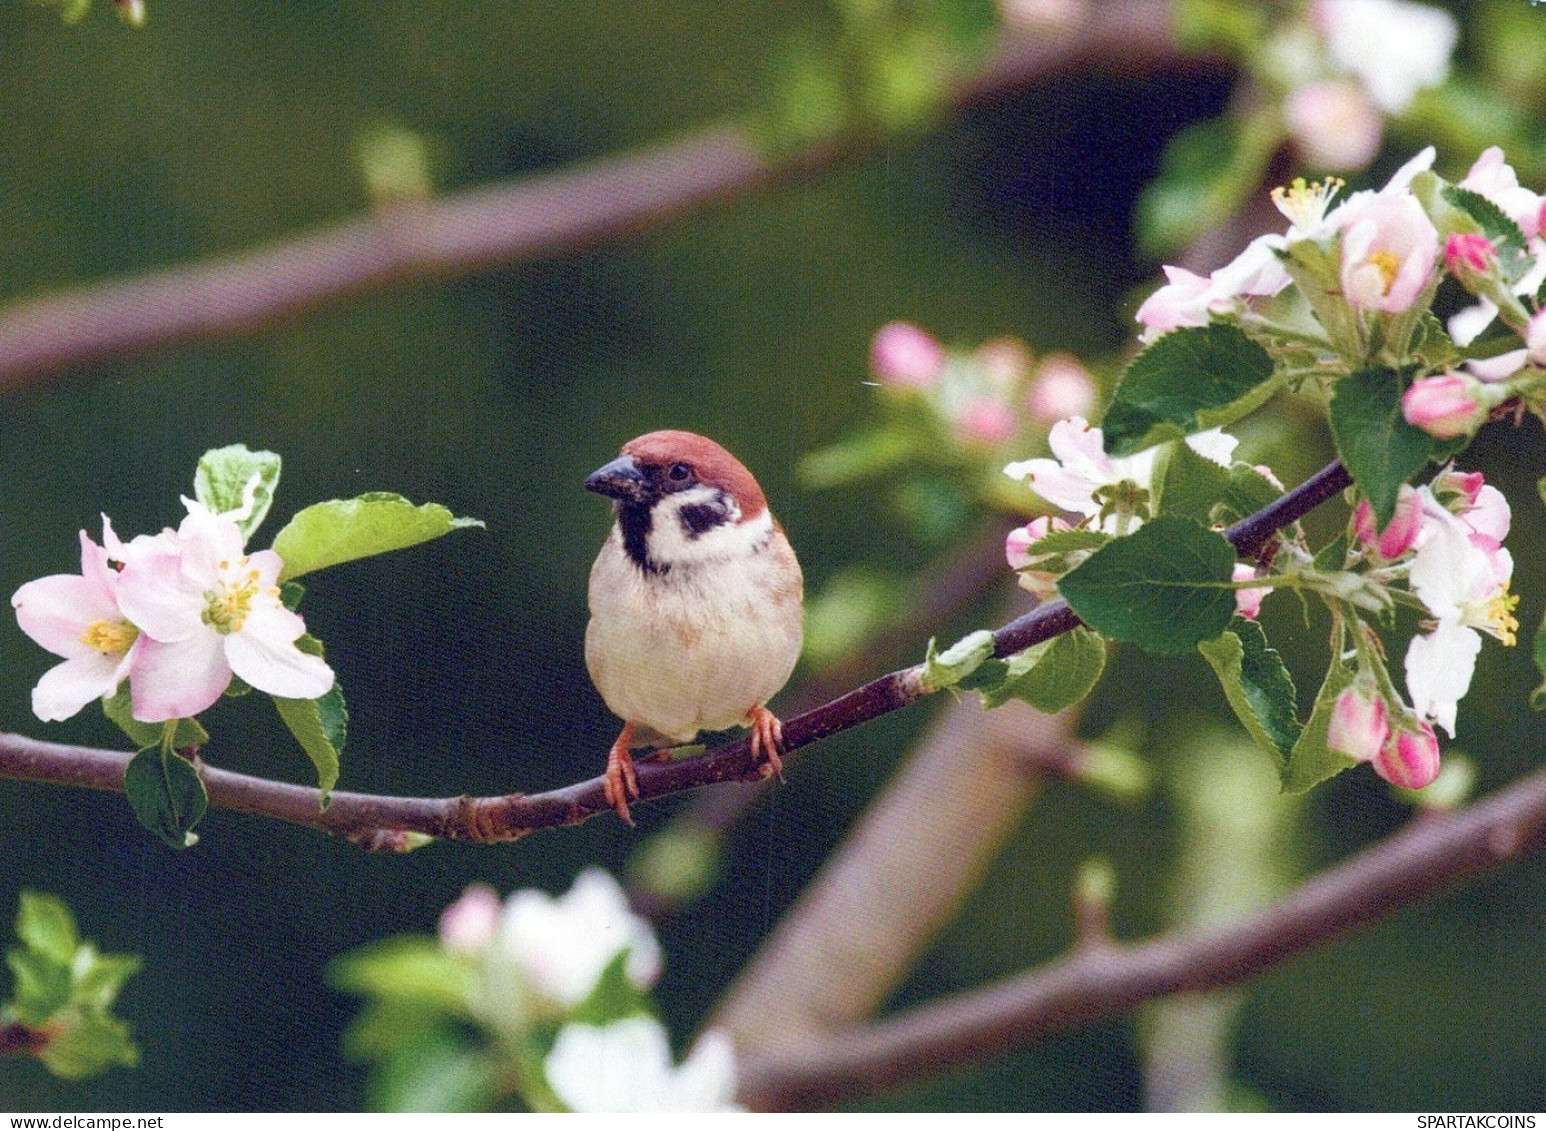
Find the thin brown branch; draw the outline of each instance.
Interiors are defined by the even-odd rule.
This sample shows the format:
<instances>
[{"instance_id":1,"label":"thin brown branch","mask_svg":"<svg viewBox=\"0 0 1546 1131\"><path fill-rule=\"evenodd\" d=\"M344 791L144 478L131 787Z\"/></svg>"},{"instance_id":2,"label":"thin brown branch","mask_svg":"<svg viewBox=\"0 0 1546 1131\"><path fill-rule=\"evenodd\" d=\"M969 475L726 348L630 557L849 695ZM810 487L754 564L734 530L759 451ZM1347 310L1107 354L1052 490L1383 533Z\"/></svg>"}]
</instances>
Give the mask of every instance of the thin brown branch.
<instances>
[{"instance_id":1,"label":"thin brown branch","mask_svg":"<svg viewBox=\"0 0 1546 1131\"><path fill-rule=\"evenodd\" d=\"M247 334L346 297L562 255L634 234L721 202L797 178L847 155L865 152L881 139L862 136L840 138L781 154L770 152L745 129L727 124L625 155L597 160L571 169L400 204L267 245L126 279L98 283L17 303L0 314L0 387L63 372L85 364L184 343ZM981 72L962 85L955 100L959 106L1094 64L1132 70L1182 62L1168 26L1168 6L1158 0L1092 5L1083 25L1063 35L1028 36L1008 43Z\"/></svg>"},{"instance_id":2,"label":"thin brown branch","mask_svg":"<svg viewBox=\"0 0 1546 1131\"><path fill-rule=\"evenodd\" d=\"M1076 952L1039 970L920 1007L871 1025L841 1029L804 1043L795 1054L751 1056L742 1065L741 1099L757 1109L785 1109L821 1106L897 1087L954 1066L978 1062L1051 1033L1124 1012L1137 1004L1175 993L1210 990L1240 984L1304 952L1337 939L1546 844L1546 771L1539 771L1462 810L1414 819L1400 833L1321 873L1260 914L1227 927L1179 932L1145 942Z\"/></svg>"},{"instance_id":3,"label":"thin brown branch","mask_svg":"<svg viewBox=\"0 0 1546 1131\"><path fill-rule=\"evenodd\" d=\"M536 829L576 824L610 809L600 777L544 793L494 797L410 798L335 792L324 810L320 791L198 765L213 807L266 816L322 830L373 848L406 848L406 833L483 843L512 840ZM121 792L129 753L48 743L13 734L0 736L0 777ZM791 752L906 706L927 694L921 665L897 670L785 721L783 739ZM754 780L767 771L752 760L749 739L743 738L701 756L674 762L644 762L636 767L641 802L726 781ZM1253 516L1236 524L1224 533L1242 556L1255 555L1273 531L1289 525L1348 485L1350 479L1340 463L1333 463ZM994 632L996 655L1010 656L1076 627L1081 622L1061 599L1045 603Z\"/></svg>"}]
</instances>

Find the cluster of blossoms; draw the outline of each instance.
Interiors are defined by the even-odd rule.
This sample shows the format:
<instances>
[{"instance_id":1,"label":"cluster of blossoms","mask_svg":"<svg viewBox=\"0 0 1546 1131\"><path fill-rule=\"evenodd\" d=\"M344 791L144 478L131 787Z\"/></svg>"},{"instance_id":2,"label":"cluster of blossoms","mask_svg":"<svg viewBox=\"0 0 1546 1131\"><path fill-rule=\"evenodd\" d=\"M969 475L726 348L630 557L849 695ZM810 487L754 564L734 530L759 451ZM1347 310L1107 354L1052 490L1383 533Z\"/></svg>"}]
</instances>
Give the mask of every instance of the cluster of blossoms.
<instances>
[{"instance_id":1,"label":"cluster of blossoms","mask_svg":"<svg viewBox=\"0 0 1546 1131\"><path fill-rule=\"evenodd\" d=\"M913 324L898 321L885 325L872 337L869 371L882 387L924 397L960 442L977 447L996 447L1015 437L1026 417L1043 428L1062 418L1088 412L1094 401L1095 381L1077 360L1066 354L1052 354L1037 361L1023 341L1009 336L989 340L970 352L947 351L935 337Z\"/></svg>"},{"instance_id":2,"label":"cluster of blossoms","mask_svg":"<svg viewBox=\"0 0 1546 1131\"><path fill-rule=\"evenodd\" d=\"M649 1112L734 1111L735 1057L728 1037L714 1030L702 1036L681 1065L673 1062L668 1035L658 1020L637 1012L596 1025L571 1019L574 1012L596 992L608 969L621 961L623 977L640 992L651 987L661 972L661 950L648 923L633 913L620 886L607 872L590 868L578 876L568 893L556 898L536 890L518 891L502 904L492 888L475 884L443 912L438 929L442 948L475 964L478 976L471 989L469 1011L492 1030L513 1038L511 1044L528 1048L534 1027L557 1022L559 1028L541 1062L541 1073L556 1099L572 1112Z\"/></svg>"},{"instance_id":3,"label":"cluster of blossoms","mask_svg":"<svg viewBox=\"0 0 1546 1131\"><path fill-rule=\"evenodd\" d=\"M215 513L197 501L184 498L188 514L178 528L121 542L104 515L102 545L81 531L81 574L48 576L21 586L11 598L20 627L37 643L65 661L44 674L32 693L34 712L46 722L69 718L94 699L113 697L127 679L135 720L152 723L191 717L213 705L237 676L256 689L288 699L316 699L332 689L335 674L321 658L296 646L306 629L301 617L282 604L278 581L284 562L271 550L246 553L238 513Z\"/></svg>"},{"instance_id":4,"label":"cluster of blossoms","mask_svg":"<svg viewBox=\"0 0 1546 1131\"><path fill-rule=\"evenodd\" d=\"M1166 266L1167 281L1137 311L1146 342L1171 330L1229 320L1268 338L1289 329L1266 304L1296 284L1316 316L1326 344L1346 363L1359 365L1379 353L1402 355L1443 278L1455 279L1476 300L1447 323L1453 345L1468 348L1498 318L1522 339L1522 348L1450 364L1416 378L1405 391L1401 408L1407 422L1442 440L1474 433L1497 405L1519 394L1546 372L1546 311L1529 309L1546 275L1546 243L1542 239L1543 197L1523 187L1499 148L1485 150L1457 187L1497 208L1513 231L1490 235L1442 198L1420 200L1413 182L1429 173L1435 154L1431 147L1403 166L1383 189L1355 193L1334 206L1339 181L1275 191L1274 200L1292 225L1287 233L1259 236L1234 261L1206 276Z\"/></svg>"}]
</instances>

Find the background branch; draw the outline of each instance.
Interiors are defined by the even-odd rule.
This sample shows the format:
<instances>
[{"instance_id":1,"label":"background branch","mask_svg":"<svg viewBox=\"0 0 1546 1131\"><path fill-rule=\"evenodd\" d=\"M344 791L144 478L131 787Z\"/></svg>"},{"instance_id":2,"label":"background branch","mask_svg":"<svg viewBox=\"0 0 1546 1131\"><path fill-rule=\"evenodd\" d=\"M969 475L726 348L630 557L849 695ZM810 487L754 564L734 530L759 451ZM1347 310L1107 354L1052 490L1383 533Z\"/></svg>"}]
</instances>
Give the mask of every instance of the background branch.
<instances>
[{"instance_id":1,"label":"background branch","mask_svg":"<svg viewBox=\"0 0 1546 1131\"><path fill-rule=\"evenodd\" d=\"M625 237L721 202L803 176L846 155L864 153L884 139L851 135L780 154L772 152L746 128L723 124L630 154L599 159L572 169L406 202L247 251L222 255L170 269L23 301L0 313L0 388L64 371L73 367L177 344L246 334L351 296L558 256ZM967 106L1058 74L1098 65L1132 71L1183 62L1170 31L1168 5L1157 0L1119 4L1092 4L1080 25L1064 32L1012 37L979 73L960 85L953 103Z\"/></svg>"},{"instance_id":2,"label":"background branch","mask_svg":"<svg viewBox=\"0 0 1546 1131\"><path fill-rule=\"evenodd\" d=\"M823 1105L900 1086L952 1066L977 1062L1047 1034L1122 1012L1144 1001L1179 992L1215 989L1243 982L1307 950L1343 936L1455 884L1539 848L1546 842L1546 771L1539 771L1486 798L1452 814L1424 814L1393 836L1321 873L1263 912L1227 927L1174 933L1144 943L1084 949L1036 971L920 1007L870 1025L837 1029L803 1043L797 1051L755 1052L743 1064L741 1097L754 1108L783 1109Z\"/></svg>"}]
</instances>

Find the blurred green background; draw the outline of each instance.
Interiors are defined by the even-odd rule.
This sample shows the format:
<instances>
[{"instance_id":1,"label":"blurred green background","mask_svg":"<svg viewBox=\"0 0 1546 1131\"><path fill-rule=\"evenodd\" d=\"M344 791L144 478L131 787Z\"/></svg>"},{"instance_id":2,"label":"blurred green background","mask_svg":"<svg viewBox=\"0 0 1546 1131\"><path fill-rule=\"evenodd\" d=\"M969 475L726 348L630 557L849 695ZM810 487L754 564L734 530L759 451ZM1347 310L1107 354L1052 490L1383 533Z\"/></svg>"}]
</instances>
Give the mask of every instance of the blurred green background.
<instances>
[{"instance_id":1,"label":"blurred green background","mask_svg":"<svg viewBox=\"0 0 1546 1131\"><path fill-rule=\"evenodd\" d=\"M314 577L304 609L347 690L353 720L341 789L433 795L543 790L597 774L616 725L589 684L582 659L586 574L609 517L580 483L629 436L664 426L712 434L754 468L800 552L810 589L855 561L910 573L931 557L866 489L802 492L793 473L798 457L845 435L875 411L864 360L874 328L903 317L965 345L1002 332L1097 359L1116 357L1131 339L1129 294L1157 268L1134 257L1127 218L1169 135L1224 105L1229 74L1078 75L995 101L785 188L744 198L592 253L341 303L256 336L89 366L0 396L0 590L78 566L75 532L109 514L124 537L176 523L200 452L236 441L284 455L280 497L258 545L306 503L385 488L487 520L489 528ZM355 141L384 122L430 138L441 188L569 165L757 107L773 44L831 27L825 4L762 0L612 3L152 0L149 26L136 33L102 12L67 30L52 11L8 0L0 9L0 301L239 249L367 208ZM324 984L330 957L396 931L432 931L439 912L470 880L562 890L586 862L617 866L674 805L643 806L637 833L607 818L492 849L440 845L403 857L379 856L277 823L212 812L195 850L176 854L138 827L120 796L0 781L0 921L9 921L22 886L62 895L99 945L145 956L121 1007L143 1048L142 1066L82 1083L57 1082L32 1063L0 1060L0 1110L358 1110L365 1070L342 1059L338 1038L356 1005ZM1523 864L1281 968L1247 989L1234 1075L1274 1109L1539 1110L1546 1107L1546 867ZM666 1019L685 1038L894 766L932 707L922 707L821 745L753 811L731 844L717 888L663 923ZM1130 811L1072 785L1050 788L964 915L932 949L894 1004L910 1004L1048 959L1068 943L1067 886L1080 858L1102 851L1119 862L1118 929L1135 934L1165 922L1165 868L1176 850L1164 794ZM1135 1027L1120 1018L877 1102L877 1106L1103 1110L1140 1104ZM1225 703L1203 664L1120 652L1086 715L1088 732L1140 717L1161 765ZM1461 725L1489 788L1539 763L1543 728L1521 705L1534 680L1528 650L1488 646ZM1314 795L1294 851L1309 868L1395 829L1405 814L1370 774L1356 771ZM1526 550L1544 536L1533 484L1546 468L1536 432L1490 435L1472 460L1511 491L1524 625L1539 623L1543 587ZM0 633L0 730L119 748L123 740L91 709L65 724L41 725L29 712L29 689L51 661L7 620ZM211 762L248 772L306 782L306 761L256 696L216 707ZM1259 432L1257 451L1293 482L1325 459L1324 437L1302 428ZM1282 597L1266 623L1306 687L1325 636ZM994 598L956 625L916 625L917 643L989 622L1015 585L1007 570ZM1259 791L1276 788L1263 755Z\"/></svg>"}]
</instances>

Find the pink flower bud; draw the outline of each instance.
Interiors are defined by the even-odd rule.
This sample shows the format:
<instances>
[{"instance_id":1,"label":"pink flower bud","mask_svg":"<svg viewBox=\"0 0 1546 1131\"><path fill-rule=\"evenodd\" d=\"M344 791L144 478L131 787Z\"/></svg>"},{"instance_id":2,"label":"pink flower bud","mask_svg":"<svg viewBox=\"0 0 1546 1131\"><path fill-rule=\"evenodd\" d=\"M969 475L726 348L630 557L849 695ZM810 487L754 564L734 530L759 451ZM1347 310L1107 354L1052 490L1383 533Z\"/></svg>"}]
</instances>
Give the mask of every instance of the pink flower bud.
<instances>
[{"instance_id":1,"label":"pink flower bud","mask_svg":"<svg viewBox=\"0 0 1546 1131\"><path fill-rule=\"evenodd\" d=\"M1376 530L1372 508L1366 499L1360 502L1354 516L1355 533L1360 543L1386 561L1394 561L1404 556L1414 545L1422 523L1422 504L1420 494L1409 485L1401 484L1395 510L1391 519L1383 531Z\"/></svg>"},{"instance_id":2,"label":"pink flower bud","mask_svg":"<svg viewBox=\"0 0 1546 1131\"><path fill-rule=\"evenodd\" d=\"M1378 153L1383 127L1381 116L1360 88L1350 82L1328 81L1297 88L1285 100L1284 113L1288 130L1305 164L1322 169L1354 171L1366 168Z\"/></svg>"},{"instance_id":3,"label":"pink flower bud","mask_svg":"<svg viewBox=\"0 0 1546 1131\"><path fill-rule=\"evenodd\" d=\"M1033 567L1050 556L1031 552L1030 547L1051 532L1073 529L1065 520L1054 516L1041 516L1024 526L1011 531L1006 539L1005 554L1009 567L1019 573L1019 584L1039 598L1044 600L1055 594L1058 575L1047 571L1037 570Z\"/></svg>"},{"instance_id":4,"label":"pink flower bud","mask_svg":"<svg viewBox=\"0 0 1546 1131\"><path fill-rule=\"evenodd\" d=\"M1264 586L1234 590L1237 612L1244 618L1254 620L1259 614L1262 601L1271 590L1271 586ZM1255 579L1258 571L1251 565L1243 562L1235 564L1233 571L1233 581L1243 581Z\"/></svg>"},{"instance_id":5,"label":"pink flower bud","mask_svg":"<svg viewBox=\"0 0 1546 1131\"><path fill-rule=\"evenodd\" d=\"M1090 374L1076 359L1067 354L1052 354L1043 361L1030 388L1027 401L1028 410L1035 421L1048 427L1060 420L1075 416L1086 417L1095 402L1095 384Z\"/></svg>"},{"instance_id":6,"label":"pink flower bud","mask_svg":"<svg viewBox=\"0 0 1546 1131\"><path fill-rule=\"evenodd\" d=\"M1327 744L1329 748L1362 762L1375 761L1388 743L1390 733L1384 700L1354 687L1343 691L1335 702L1327 734Z\"/></svg>"},{"instance_id":7,"label":"pink flower bud","mask_svg":"<svg viewBox=\"0 0 1546 1131\"><path fill-rule=\"evenodd\" d=\"M496 938L502 903L493 888L485 884L476 883L468 886L462 895L442 912L438 926L438 933L441 943L447 950L465 954L477 954L491 945Z\"/></svg>"},{"instance_id":8,"label":"pink flower bud","mask_svg":"<svg viewBox=\"0 0 1546 1131\"><path fill-rule=\"evenodd\" d=\"M1420 379L1407 389L1402 400L1402 414L1408 423L1437 438L1448 439L1468 434L1484 421L1486 413L1476 394L1477 383L1473 378L1457 373L1448 373Z\"/></svg>"},{"instance_id":9,"label":"pink flower bud","mask_svg":"<svg viewBox=\"0 0 1546 1131\"><path fill-rule=\"evenodd\" d=\"M1016 428L1016 418L1010 407L1002 401L988 397L976 397L966 404L956 420L956 430L963 440L969 443L988 445L996 445L1004 442L1014 435Z\"/></svg>"},{"instance_id":10,"label":"pink flower bud","mask_svg":"<svg viewBox=\"0 0 1546 1131\"><path fill-rule=\"evenodd\" d=\"M1497 266L1496 250L1486 236L1476 233L1453 233L1448 236L1444 251L1445 266L1449 273L1464 282L1491 274Z\"/></svg>"},{"instance_id":11,"label":"pink flower bud","mask_svg":"<svg viewBox=\"0 0 1546 1131\"><path fill-rule=\"evenodd\" d=\"M871 344L870 365L872 374L884 383L895 386L922 389L930 388L938 381L945 364L945 352L936 339L910 323L896 321L883 326L875 334Z\"/></svg>"},{"instance_id":12,"label":"pink flower bud","mask_svg":"<svg viewBox=\"0 0 1546 1131\"><path fill-rule=\"evenodd\" d=\"M1436 779L1442 767L1438 741L1431 724L1410 717L1407 722L1416 726L1415 730L1399 729L1388 740L1373 760L1374 771L1390 784L1407 789L1421 789Z\"/></svg>"},{"instance_id":13,"label":"pink flower bud","mask_svg":"<svg viewBox=\"0 0 1546 1131\"><path fill-rule=\"evenodd\" d=\"M1462 515L1476 507L1486 482L1482 472L1462 472L1449 467L1435 476L1430 486L1437 500L1453 513Z\"/></svg>"}]
</instances>

